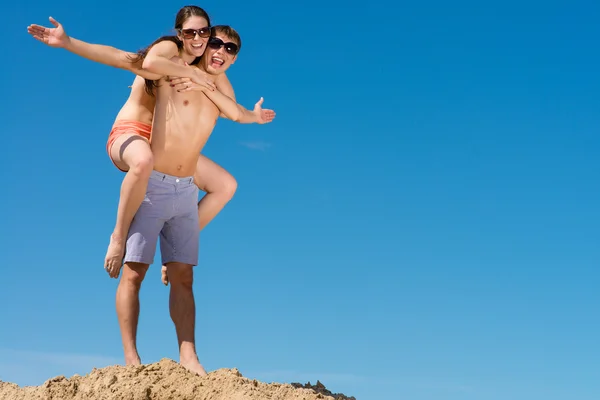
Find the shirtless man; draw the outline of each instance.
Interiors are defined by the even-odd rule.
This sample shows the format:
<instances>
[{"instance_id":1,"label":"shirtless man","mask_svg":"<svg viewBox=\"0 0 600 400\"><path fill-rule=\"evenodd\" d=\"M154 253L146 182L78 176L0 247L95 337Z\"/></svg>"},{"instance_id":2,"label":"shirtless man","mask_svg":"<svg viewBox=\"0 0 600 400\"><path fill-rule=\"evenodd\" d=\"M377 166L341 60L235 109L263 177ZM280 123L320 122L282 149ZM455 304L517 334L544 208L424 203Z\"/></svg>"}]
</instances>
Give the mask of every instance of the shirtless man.
<instances>
[{"instance_id":1,"label":"shirtless man","mask_svg":"<svg viewBox=\"0 0 600 400\"><path fill-rule=\"evenodd\" d=\"M180 52L195 56L197 62L204 52L211 33L209 15L198 6L184 6L177 13L174 24L175 35L162 37L136 53L131 53L109 46L87 43L67 35L62 25L50 16L49 20L55 28L44 27L34 24L27 26L28 33L41 42L51 47L61 48L83 57L103 64L130 71L137 75L131 87L131 92L115 119L107 141L106 149L110 159L117 168L125 173L122 181L117 211L117 216L103 266L111 278L118 278L122 266L127 233L131 222L144 197L148 180L153 168L153 157L150 145L150 136L155 102L153 81L146 81L142 78L157 79L156 75L149 72L144 66L154 64L154 70L160 69L160 75L188 77L200 84L218 90L235 101L235 93L225 73L212 78L198 68L188 68L148 50L161 41L168 40L175 42L180 48ZM206 193L198 203L199 226L201 230L218 214L234 195L237 185L235 178L223 168L205 156L200 155L196 169L195 182L201 190ZM222 117L241 123L269 123L275 116L274 110L262 110L262 97L251 112L241 106L230 113L222 111ZM166 274L162 277L166 284Z\"/></svg>"},{"instance_id":2,"label":"shirtless man","mask_svg":"<svg viewBox=\"0 0 600 400\"><path fill-rule=\"evenodd\" d=\"M198 359L195 347L195 302L192 288L193 280L193 267L198 264L199 232L197 205L199 189L194 183L194 174L199 155L212 132L221 111L214 103L230 104L232 113L239 112L235 100L215 98L219 92L200 85L190 87L188 82L176 82L177 87L172 87L168 76L162 75L149 64L146 69L161 76L157 83L151 146L154 158L154 167L149 180L145 197L133 220L127 238L124 266L117 291L117 309L127 365L140 364L136 346L136 335L139 312L139 291L149 265L153 263L157 240L160 236L161 263L166 266L170 285L170 313L176 329L180 353L180 363L189 370L201 375L207 374ZM213 36L203 58L198 67L213 76L224 73L236 59L240 41L236 31L226 26L213 27ZM194 59L183 59L179 57L177 48L172 42L166 41L156 44L150 51L168 59L189 64Z\"/></svg>"}]
</instances>

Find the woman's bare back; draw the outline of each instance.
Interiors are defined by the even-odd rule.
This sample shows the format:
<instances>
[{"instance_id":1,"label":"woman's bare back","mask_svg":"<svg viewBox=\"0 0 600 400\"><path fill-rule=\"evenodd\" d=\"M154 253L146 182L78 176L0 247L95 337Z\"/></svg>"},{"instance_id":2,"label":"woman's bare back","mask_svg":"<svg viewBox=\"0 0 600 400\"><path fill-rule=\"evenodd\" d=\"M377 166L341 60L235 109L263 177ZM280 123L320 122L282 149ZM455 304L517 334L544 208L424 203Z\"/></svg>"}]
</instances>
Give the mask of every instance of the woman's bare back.
<instances>
[{"instance_id":1,"label":"woman's bare back","mask_svg":"<svg viewBox=\"0 0 600 400\"><path fill-rule=\"evenodd\" d=\"M116 120L135 120L150 125L152 124L155 102L155 97L148 94L145 89L145 80L137 75L131 87L131 92L127 100L117 115Z\"/></svg>"}]
</instances>

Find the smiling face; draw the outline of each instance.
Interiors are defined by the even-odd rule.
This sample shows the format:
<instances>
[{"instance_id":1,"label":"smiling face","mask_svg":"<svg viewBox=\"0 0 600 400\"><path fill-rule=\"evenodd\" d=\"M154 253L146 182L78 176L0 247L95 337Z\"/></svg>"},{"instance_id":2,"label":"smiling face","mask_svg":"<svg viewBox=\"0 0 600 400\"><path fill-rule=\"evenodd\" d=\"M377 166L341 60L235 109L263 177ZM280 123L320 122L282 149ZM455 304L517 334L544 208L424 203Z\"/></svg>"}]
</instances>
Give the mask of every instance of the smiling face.
<instances>
[{"instance_id":1,"label":"smiling face","mask_svg":"<svg viewBox=\"0 0 600 400\"><path fill-rule=\"evenodd\" d=\"M239 50L239 42L235 39L223 33L217 32L208 40L207 49L202 61L205 69L209 74L216 75L223 73L236 61Z\"/></svg>"},{"instance_id":2,"label":"smiling face","mask_svg":"<svg viewBox=\"0 0 600 400\"><path fill-rule=\"evenodd\" d=\"M210 37L210 29L208 21L203 16L190 16L183 24L181 29L178 32L178 36L183 44L183 51L193 57L199 57L203 55L206 49L206 45L209 37Z\"/></svg>"}]
</instances>

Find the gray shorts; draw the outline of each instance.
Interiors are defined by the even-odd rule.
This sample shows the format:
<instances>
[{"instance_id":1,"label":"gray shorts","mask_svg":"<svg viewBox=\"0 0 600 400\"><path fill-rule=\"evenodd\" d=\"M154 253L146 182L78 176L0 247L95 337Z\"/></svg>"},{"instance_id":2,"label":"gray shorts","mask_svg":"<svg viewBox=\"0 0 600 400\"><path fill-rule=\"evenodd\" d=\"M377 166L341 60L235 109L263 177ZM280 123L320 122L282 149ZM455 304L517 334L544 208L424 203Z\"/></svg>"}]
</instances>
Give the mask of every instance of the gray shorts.
<instances>
[{"instance_id":1,"label":"gray shorts","mask_svg":"<svg viewBox=\"0 0 600 400\"><path fill-rule=\"evenodd\" d=\"M162 263L177 262L194 265L198 264L199 240L199 229L197 205L199 189L193 182L193 177L177 177L153 171L149 180L145 197L132 222L128 235L124 262L136 262L146 264L153 264L157 241L160 235L160 244Z\"/></svg>"}]
</instances>

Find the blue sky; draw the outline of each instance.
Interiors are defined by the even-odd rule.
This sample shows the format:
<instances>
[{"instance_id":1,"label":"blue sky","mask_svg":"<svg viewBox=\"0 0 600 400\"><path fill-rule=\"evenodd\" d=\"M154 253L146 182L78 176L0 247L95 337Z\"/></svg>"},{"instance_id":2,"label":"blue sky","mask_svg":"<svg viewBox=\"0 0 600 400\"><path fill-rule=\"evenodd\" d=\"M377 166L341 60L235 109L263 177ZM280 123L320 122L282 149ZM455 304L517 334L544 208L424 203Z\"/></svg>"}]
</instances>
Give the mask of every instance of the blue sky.
<instances>
[{"instance_id":1,"label":"blue sky","mask_svg":"<svg viewBox=\"0 0 600 400\"><path fill-rule=\"evenodd\" d=\"M595 2L511 1L502 3L427 1L421 3L310 1L300 4L267 0L262 2L201 2L216 24L232 24L241 34L244 48L228 73L240 102L250 109L260 96L278 113L275 122L264 127L220 121L203 153L230 171L239 181L237 196L201 235L200 265L196 268L197 336L200 359L208 370L237 367L246 376L268 381L321 381L332 390L361 399L462 400L598 399L599 324L598 317L600 191L598 187L600 86L598 46L600 6ZM9 40L5 40L3 128L4 154L0 160L4 189L0 210L5 226L2 244L4 288L0 291L0 379L24 385L37 384L54 375L71 375L122 361L121 345L114 307L115 281L108 278L102 267L123 175L108 160L104 147L114 117L125 100L133 75L39 44L25 32L29 23L47 24L49 14L59 20L73 37L135 51L170 31L176 11L187 2L50 2L34 1L1 5ZM144 363L177 357L175 334L168 312L168 290L159 284L159 265L152 265L142 290L139 347Z\"/></svg>"}]
</instances>

